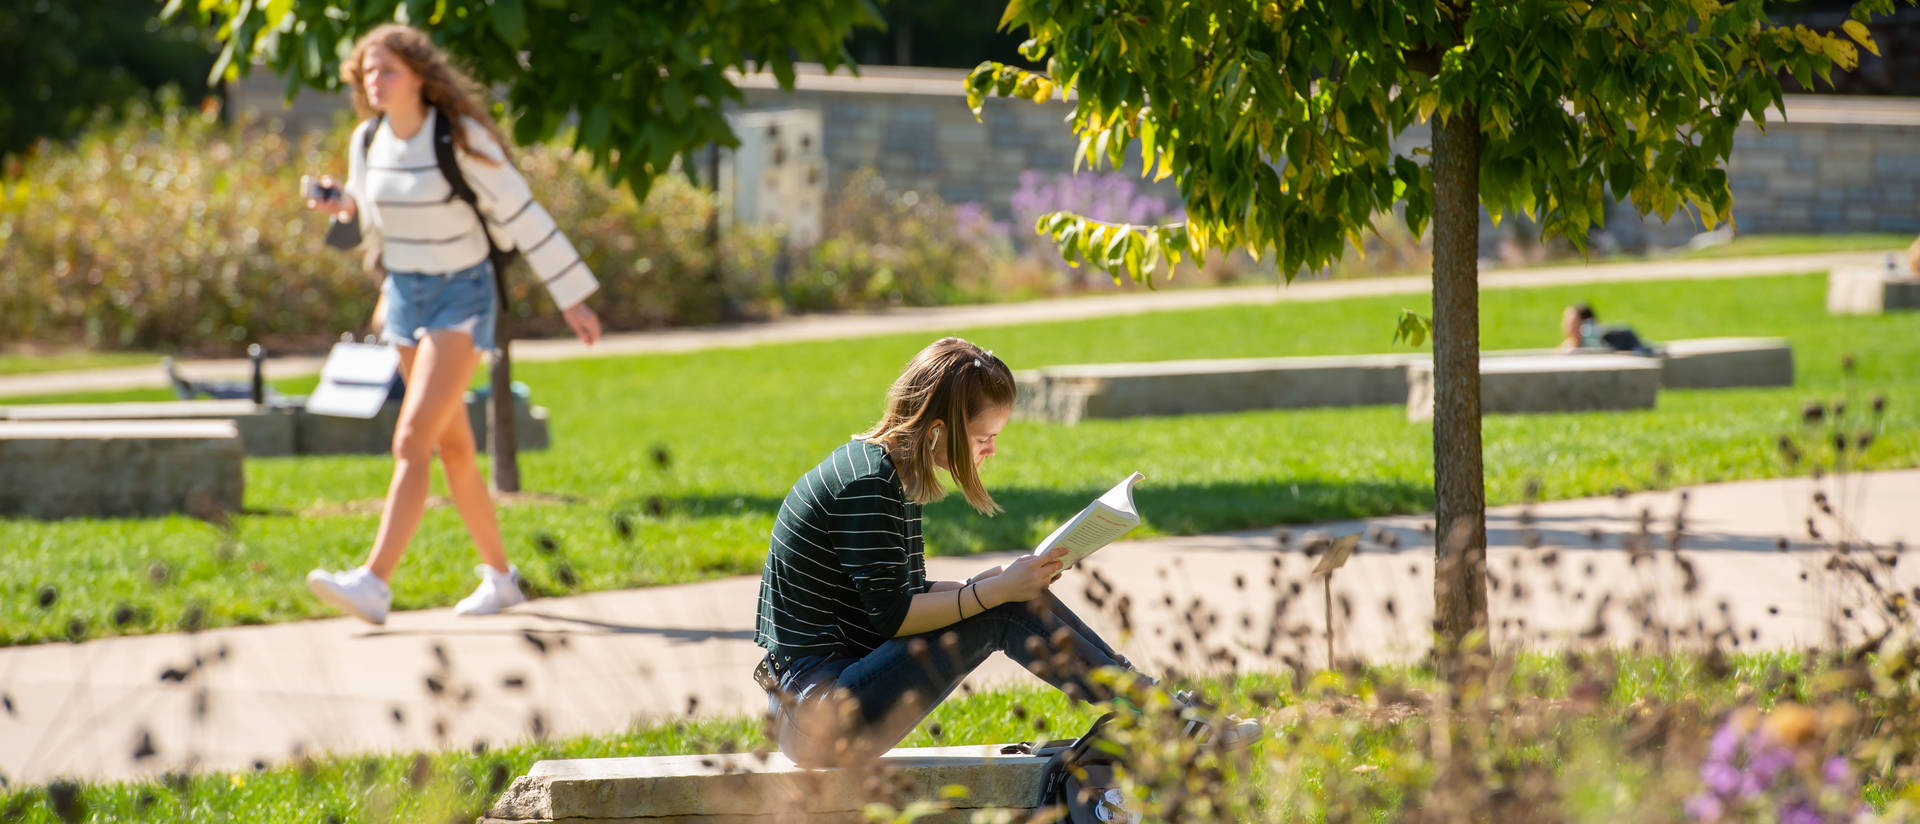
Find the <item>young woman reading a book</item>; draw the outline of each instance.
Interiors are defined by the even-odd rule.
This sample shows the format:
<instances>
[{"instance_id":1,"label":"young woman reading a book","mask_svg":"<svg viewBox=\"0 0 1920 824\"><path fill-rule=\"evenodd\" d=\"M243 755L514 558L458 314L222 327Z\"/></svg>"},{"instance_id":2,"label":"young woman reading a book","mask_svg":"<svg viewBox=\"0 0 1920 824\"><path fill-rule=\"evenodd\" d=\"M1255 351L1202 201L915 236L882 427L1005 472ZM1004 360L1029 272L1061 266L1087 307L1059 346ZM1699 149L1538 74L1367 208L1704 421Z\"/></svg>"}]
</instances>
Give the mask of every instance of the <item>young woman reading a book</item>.
<instances>
[{"instance_id":1,"label":"young woman reading a book","mask_svg":"<svg viewBox=\"0 0 1920 824\"><path fill-rule=\"evenodd\" d=\"M991 353L959 338L944 338L920 351L890 388L880 422L841 446L798 480L782 504L773 528L759 600L756 641L769 651L754 676L769 695L779 748L797 763L808 767L853 764L873 759L897 743L987 657L1000 651L1073 698L1095 701L1112 697L1112 690L1091 676L1100 668L1115 668L1152 685L1048 590L1061 573L1062 548L982 571L966 581L927 581L923 556L921 506L945 496L936 469L947 473L973 508L988 515L1000 510L979 480L978 467L996 452L996 438L1011 416L1016 384L1008 367ZM1191 724L1193 734L1218 734L1226 746L1249 743L1261 733L1258 723L1235 719L1216 732Z\"/></svg>"}]
</instances>

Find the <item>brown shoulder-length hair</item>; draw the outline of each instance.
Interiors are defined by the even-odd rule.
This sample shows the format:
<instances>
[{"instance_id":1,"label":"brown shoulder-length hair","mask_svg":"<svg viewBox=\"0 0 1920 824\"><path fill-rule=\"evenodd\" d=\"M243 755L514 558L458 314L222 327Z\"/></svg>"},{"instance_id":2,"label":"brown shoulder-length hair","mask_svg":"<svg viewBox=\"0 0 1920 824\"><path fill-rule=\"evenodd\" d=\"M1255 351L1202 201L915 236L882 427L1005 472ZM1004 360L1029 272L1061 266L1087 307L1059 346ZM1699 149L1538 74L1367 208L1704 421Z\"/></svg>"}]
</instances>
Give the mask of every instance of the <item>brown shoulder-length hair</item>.
<instances>
[{"instance_id":1,"label":"brown shoulder-length hair","mask_svg":"<svg viewBox=\"0 0 1920 824\"><path fill-rule=\"evenodd\" d=\"M942 439L949 473L970 505L988 516L1001 511L980 482L973 460L967 422L991 408L1013 405L1017 389L1010 369L990 352L956 336L938 340L918 352L889 390L884 415L873 428L854 437L889 449L909 499L922 505L943 498L947 492L935 475L933 428L938 423L947 435Z\"/></svg>"},{"instance_id":2,"label":"brown shoulder-length hair","mask_svg":"<svg viewBox=\"0 0 1920 824\"><path fill-rule=\"evenodd\" d=\"M424 32L406 25L391 23L375 27L356 42L350 57L341 66L341 79L350 91L355 112L363 121L379 114L370 104L364 87L362 66L367 51L374 45L383 46L423 80L421 92L426 104L453 120L452 138L457 149L486 163L495 163L492 159L471 149L464 123L468 117L481 124L499 147L504 157L508 155L508 144L485 106L476 84L450 63L446 56Z\"/></svg>"}]
</instances>

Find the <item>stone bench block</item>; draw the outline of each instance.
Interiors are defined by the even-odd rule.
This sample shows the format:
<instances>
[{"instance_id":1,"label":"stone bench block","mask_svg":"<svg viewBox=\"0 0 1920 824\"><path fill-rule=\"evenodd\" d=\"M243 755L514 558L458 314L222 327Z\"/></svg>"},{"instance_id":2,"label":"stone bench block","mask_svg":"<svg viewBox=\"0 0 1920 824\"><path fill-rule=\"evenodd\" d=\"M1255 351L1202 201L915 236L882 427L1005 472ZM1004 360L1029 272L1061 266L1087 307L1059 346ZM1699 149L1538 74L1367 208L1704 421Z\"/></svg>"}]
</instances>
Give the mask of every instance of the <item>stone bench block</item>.
<instances>
[{"instance_id":1,"label":"stone bench block","mask_svg":"<svg viewBox=\"0 0 1920 824\"><path fill-rule=\"evenodd\" d=\"M229 420L30 421L0 420L0 515L40 518L152 516L183 513L202 516L240 511L243 501L243 445L236 425Z\"/></svg>"},{"instance_id":2,"label":"stone bench block","mask_svg":"<svg viewBox=\"0 0 1920 824\"><path fill-rule=\"evenodd\" d=\"M1661 382L1663 388L1705 388L1791 386L1794 381L1794 360L1790 343L1785 338L1709 338L1674 341L1664 345Z\"/></svg>"},{"instance_id":3,"label":"stone bench block","mask_svg":"<svg viewBox=\"0 0 1920 824\"><path fill-rule=\"evenodd\" d=\"M1654 408L1663 369L1661 359L1627 355L1569 354L1520 357L1488 357L1481 360L1481 405L1483 413L1563 412ZM1433 417L1434 379L1432 363L1418 360L1408 366L1406 400L1409 420L1429 420Z\"/></svg>"},{"instance_id":4,"label":"stone bench block","mask_svg":"<svg viewBox=\"0 0 1920 824\"><path fill-rule=\"evenodd\" d=\"M1404 402L1407 390L1407 365L1426 356L1411 354L1198 360L1051 367L1027 373L1016 412L1022 415L1071 424L1083 419L1215 413L1260 409L1372 405Z\"/></svg>"},{"instance_id":5,"label":"stone bench block","mask_svg":"<svg viewBox=\"0 0 1920 824\"><path fill-rule=\"evenodd\" d=\"M723 822L734 824L788 822L864 822L863 807L882 800L899 808L915 800L940 800L942 787L954 784L968 788L968 796L950 802L953 809L917 821L938 824L968 821L974 811L985 809L1031 809L1037 800L1044 757L998 754L998 745L894 749L869 768L813 770L799 768L778 752L762 758L751 754L552 760L537 762L526 775L515 780L481 820L481 824L554 824L558 822Z\"/></svg>"},{"instance_id":6,"label":"stone bench block","mask_svg":"<svg viewBox=\"0 0 1920 824\"><path fill-rule=\"evenodd\" d=\"M362 419L310 414L302 410L296 415L296 444L299 454L325 455L346 454L384 454L391 451L393 435L399 417L400 405L399 401L388 401L374 418ZM547 409L531 406L527 399L516 397L516 434L520 451L546 450L550 444ZM467 403L469 420L481 451L487 449L487 399L468 396Z\"/></svg>"},{"instance_id":7,"label":"stone bench block","mask_svg":"<svg viewBox=\"0 0 1920 824\"><path fill-rule=\"evenodd\" d=\"M1830 314L1881 314L1888 311L1920 309L1920 276L1900 268L1890 268L1886 266L1835 267L1830 271L1827 307Z\"/></svg>"},{"instance_id":8,"label":"stone bench block","mask_svg":"<svg viewBox=\"0 0 1920 824\"><path fill-rule=\"evenodd\" d=\"M250 457L275 457L295 454L295 415L291 409L256 405L248 399L156 402L27 405L7 408L0 417L18 421L157 420L230 420L235 423L246 455Z\"/></svg>"}]
</instances>

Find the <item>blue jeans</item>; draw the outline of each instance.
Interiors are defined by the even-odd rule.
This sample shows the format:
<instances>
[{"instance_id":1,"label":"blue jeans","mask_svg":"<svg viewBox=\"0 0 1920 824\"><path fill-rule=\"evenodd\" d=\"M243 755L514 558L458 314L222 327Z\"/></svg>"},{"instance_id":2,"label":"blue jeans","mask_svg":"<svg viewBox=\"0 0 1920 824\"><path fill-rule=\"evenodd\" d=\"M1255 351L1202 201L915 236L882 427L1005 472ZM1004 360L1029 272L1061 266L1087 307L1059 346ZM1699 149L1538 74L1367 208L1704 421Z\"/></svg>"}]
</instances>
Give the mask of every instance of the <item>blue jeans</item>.
<instances>
[{"instance_id":1,"label":"blue jeans","mask_svg":"<svg viewBox=\"0 0 1920 824\"><path fill-rule=\"evenodd\" d=\"M1090 701L1110 699L1111 689L1089 678L1094 670L1111 666L1132 672L1132 665L1050 593L1031 601L1003 604L933 632L892 639L861 657L812 657L795 660L779 677L780 690L769 695L780 750L800 766L815 767L855 764L874 759L899 742L993 652L1003 652L1038 677L1073 697ZM1154 680L1135 673L1146 684Z\"/></svg>"}]
</instances>

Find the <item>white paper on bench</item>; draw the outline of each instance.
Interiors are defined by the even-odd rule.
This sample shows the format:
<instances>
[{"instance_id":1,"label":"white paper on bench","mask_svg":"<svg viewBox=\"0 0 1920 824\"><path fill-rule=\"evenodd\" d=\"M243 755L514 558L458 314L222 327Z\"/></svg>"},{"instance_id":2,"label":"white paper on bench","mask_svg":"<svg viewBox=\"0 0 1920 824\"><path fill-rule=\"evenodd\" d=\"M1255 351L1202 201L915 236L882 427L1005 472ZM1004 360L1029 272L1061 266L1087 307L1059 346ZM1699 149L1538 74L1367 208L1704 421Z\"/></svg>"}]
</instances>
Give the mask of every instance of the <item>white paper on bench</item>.
<instances>
[{"instance_id":1,"label":"white paper on bench","mask_svg":"<svg viewBox=\"0 0 1920 824\"><path fill-rule=\"evenodd\" d=\"M306 411L317 414L366 419L374 418L388 397L390 383L399 365L398 350L390 345L341 342L333 346L321 371L320 383L306 402Z\"/></svg>"}]
</instances>

